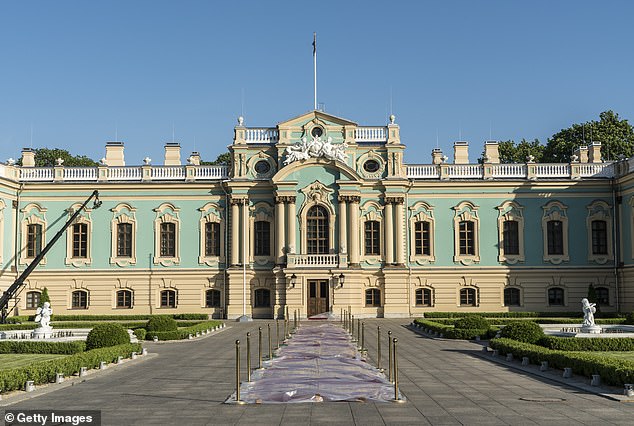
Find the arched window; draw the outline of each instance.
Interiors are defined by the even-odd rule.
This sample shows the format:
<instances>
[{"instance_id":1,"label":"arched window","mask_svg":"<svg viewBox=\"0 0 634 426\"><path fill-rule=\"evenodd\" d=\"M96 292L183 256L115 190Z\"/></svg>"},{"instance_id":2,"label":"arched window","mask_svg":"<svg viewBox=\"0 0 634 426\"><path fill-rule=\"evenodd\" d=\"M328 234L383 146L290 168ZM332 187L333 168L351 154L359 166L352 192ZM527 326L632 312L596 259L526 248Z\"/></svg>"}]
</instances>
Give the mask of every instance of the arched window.
<instances>
[{"instance_id":1,"label":"arched window","mask_svg":"<svg viewBox=\"0 0 634 426\"><path fill-rule=\"evenodd\" d=\"M504 291L504 306L520 306L520 290L516 288L505 288Z\"/></svg>"},{"instance_id":2,"label":"arched window","mask_svg":"<svg viewBox=\"0 0 634 426\"><path fill-rule=\"evenodd\" d=\"M205 306L209 308L213 308L222 306L221 305L221 301L220 299L221 293L219 290L211 289L210 290L206 290L205 297Z\"/></svg>"},{"instance_id":3,"label":"arched window","mask_svg":"<svg viewBox=\"0 0 634 426\"><path fill-rule=\"evenodd\" d=\"M83 290L72 291L72 296L71 305L72 309L88 309L88 292Z\"/></svg>"},{"instance_id":4,"label":"arched window","mask_svg":"<svg viewBox=\"0 0 634 426\"><path fill-rule=\"evenodd\" d=\"M371 288L373 289L367 289L365 292L365 306L370 307L380 307L381 305L381 293L380 289L376 288Z\"/></svg>"},{"instance_id":5,"label":"arched window","mask_svg":"<svg viewBox=\"0 0 634 426\"><path fill-rule=\"evenodd\" d=\"M26 252L27 258L34 258L39 255L42 249L42 225L38 223L36 224L31 224L27 225L27 248Z\"/></svg>"},{"instance_id":6,"label":"arched window","mask_svg":"<svg viewBox=\"0 0 634 426\"><path fill-rule=\"evenodd\" d=\"M26 309L36 309L40 303L41 297L41 293L38 291L30 291L26 293Z\"/></svg>"},{"instance_id":7,"label":"arched window","mask_svg":"<svg viewBox=\"0 0 634 426\"><path fill-rule=\"evenodd\" d=\"M564 291L562 288L554 287L549 289L548 290L548 302L549 306L564 306Z\"/></svg>"},{"instance_id":8,"label":"arched window","mask_svg":"<svg viewBox=\"0 0 634 426\"><path fill-rule=\"evenodd\" d=\"M426 289L420 288L415 290L415 300L416 306L432 306L432 293L430 289Z\"/></svg>"},{"instance_id":9,"label":"arched window","mask_svg":"<svg viewBox=\"0 0 634 426\"><path fill-rule=\"evenodd\" d=\"M133 305L132 300L132 291L128 290L119 290L116 294L116 307L119 308L132 308Z\"/></svg>"},{"instance_id":10,"label":"arched window","mask_svg":"<svg viewBox=\"0 0 634 426\"><path fill-rule=\"evenodd\" d=\"M310 208L307 214L307 254L328 254L329 250L329 217L328 212L325 207L317 205Z\"/></svg>"},{"instance_id":11,"label":"arched window","mask_svg":"<svg viewBox=\"0 0 634 426\"><path fill-rule=\"evenodd\" d=\"M605 287L598 287L595 289L597 304L599 305L608 306L609 304L609 289Z\"/></svg>"},{"instance_id":12,"label":"arched window","mask_svg":"<svg viewBox=\"0 0 634 426\"><path fill-rule=\"evenodd\" d=\"M380 255L380 222L375 220L369 220L365 222L365 255Z\"/></svg>"},{"instance_id":13,"label":"arched window","mask_svg":"<svg viewBox=\"0 0 634 426\"><path fill-rule=\"evenodd\" d=\"M266 307L270 307L270 290L266 289L256 289L254 293L254 307L259 308Z\"/></svg>"},{"instance_id":14,"label":"arched window","mask_svg":"<svg viewBox=\"0 0 634 426\"><path fill-rule=\"evenodd\" d=\"M176 298L176 291L172 290L163 290L160 294L161 298L161 302L160 306L163 308L175 308L177 303Z\"/></svg>"},{"instance_id":15,"label":"arched window","mask_svg":"<svg viewBox=\"0 0 634 426\"><path fill-rule=\"evenodd\" d=\"M460 306L476 306L477 304L477 300L476 295L477 297L476 289L472 288L464 288L460 290Z\"/></svg>"}]
</instances>

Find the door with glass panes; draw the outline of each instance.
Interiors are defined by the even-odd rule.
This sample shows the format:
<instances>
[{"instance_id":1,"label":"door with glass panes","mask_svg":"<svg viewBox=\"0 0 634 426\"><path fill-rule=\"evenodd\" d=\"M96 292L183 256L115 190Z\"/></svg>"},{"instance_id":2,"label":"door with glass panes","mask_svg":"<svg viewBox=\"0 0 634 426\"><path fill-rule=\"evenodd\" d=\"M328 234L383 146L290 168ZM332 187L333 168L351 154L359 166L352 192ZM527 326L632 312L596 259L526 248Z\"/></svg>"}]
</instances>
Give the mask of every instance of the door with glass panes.
<instances>
[{"instance_id":1,"label":"door with glass panes","mask_svg":"<svg viewBox=\"0 0 634 426\"><path fill-rule=\"evenodd\" d=\"M328 311L329 305L329 289L328 280L308 280L308 316L314 316Z\"/></svg>"}]
</instances>

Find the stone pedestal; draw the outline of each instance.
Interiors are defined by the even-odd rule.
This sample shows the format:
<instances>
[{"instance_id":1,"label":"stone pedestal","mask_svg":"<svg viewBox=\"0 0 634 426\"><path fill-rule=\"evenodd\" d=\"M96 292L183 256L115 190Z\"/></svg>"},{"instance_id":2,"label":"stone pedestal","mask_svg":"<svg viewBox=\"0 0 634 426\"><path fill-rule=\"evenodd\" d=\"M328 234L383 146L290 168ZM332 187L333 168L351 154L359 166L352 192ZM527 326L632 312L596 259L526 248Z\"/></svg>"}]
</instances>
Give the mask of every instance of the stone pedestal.
<instances>
[{"instance_id":1,"label":"stone pedestal","mask_svg":"<svg viewBox=\"0 0 634 426\"><path fill-rule=\"evenodd\" d=\"M582 333L599 334L602 332L602 327L598 325L584 325L580 328Z\"/></svg>"},{"instance_id":2,"label":"stone pedestal","mask_svg":"<svg viewBox=\"0 0 634 426\"><path fill-rule=\"evenodd\" d=\"M40 327L32 331L32 338L37 339L47 339L52 338L53 333L53 329L49 326L50 327Z\"/></svg>"}]
</instances>

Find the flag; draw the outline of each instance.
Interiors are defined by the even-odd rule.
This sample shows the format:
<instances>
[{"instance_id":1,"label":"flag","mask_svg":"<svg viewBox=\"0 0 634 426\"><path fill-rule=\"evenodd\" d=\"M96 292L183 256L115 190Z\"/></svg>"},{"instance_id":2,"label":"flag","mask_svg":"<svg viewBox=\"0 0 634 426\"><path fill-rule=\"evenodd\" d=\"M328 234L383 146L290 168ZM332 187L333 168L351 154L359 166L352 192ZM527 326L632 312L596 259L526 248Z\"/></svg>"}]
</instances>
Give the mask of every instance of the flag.
<instances>
[{"instance_id":1,"label":"flag","mask_svg":"<svg viewBox=\"0 0 634 426\"><path fill-rule=\"evenodd\" d=\"M316 31L314 34L313 44L312 42L313 50L313 54L315 57L316 53Z\"/></svg>"}]
</instances>

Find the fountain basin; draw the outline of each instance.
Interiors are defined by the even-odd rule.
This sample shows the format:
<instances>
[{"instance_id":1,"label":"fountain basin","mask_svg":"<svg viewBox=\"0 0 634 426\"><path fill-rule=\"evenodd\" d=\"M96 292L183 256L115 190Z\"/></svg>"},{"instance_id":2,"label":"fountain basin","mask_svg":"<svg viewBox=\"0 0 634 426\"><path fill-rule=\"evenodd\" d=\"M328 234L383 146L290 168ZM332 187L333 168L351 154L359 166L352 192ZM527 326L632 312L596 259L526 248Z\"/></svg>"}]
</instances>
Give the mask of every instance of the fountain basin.
<instances>
[{"instance_id":1,"label":"fountain basin","mask_svg":"<svg viewBox=\"0 0 634 426\"><path fill-rule=\"evenodd\" d=\"M581 324L540 324L545 333L549 335L564 337L600 338L634 338L634 325L613 324L607 325L596 325L593 327L584 326Z\"/></svg>"}]
</instances>

